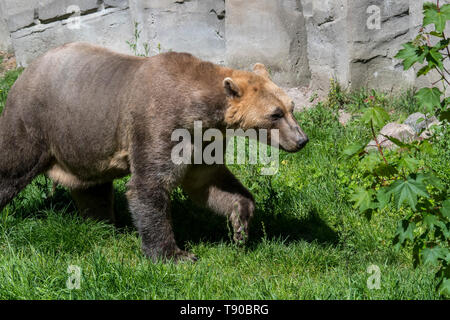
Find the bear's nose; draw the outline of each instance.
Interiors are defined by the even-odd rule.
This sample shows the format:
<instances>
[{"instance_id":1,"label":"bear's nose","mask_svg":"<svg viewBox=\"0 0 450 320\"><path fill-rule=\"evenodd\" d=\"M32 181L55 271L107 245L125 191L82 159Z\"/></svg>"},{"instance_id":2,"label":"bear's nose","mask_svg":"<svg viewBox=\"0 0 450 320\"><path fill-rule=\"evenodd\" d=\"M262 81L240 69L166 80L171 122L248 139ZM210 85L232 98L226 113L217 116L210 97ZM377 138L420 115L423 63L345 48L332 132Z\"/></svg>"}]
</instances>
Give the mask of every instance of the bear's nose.
<instances>
[{"instance_id":1,"label":"bear's nose","mask_svg":"<svg viewBox=\"0 0 450 320\"><path fill-rule=\"evenodd\" d=\"M308 137L300 139L297 143L297 147L299 150L305 146L309 141Z\"/></svg>"}]
</instances>

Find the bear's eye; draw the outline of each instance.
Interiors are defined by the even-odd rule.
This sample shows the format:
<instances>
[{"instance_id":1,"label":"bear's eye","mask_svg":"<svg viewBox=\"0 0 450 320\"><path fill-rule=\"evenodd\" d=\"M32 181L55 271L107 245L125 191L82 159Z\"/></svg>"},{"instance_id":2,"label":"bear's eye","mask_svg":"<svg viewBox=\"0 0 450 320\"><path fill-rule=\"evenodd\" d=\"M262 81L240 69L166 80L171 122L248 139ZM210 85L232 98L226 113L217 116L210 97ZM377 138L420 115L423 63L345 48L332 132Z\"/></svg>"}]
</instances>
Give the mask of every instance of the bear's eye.
<instances>
[{"instance_id":1,"label":"bear's eye","mask_svg":"<svg viewBox=\"0 0 450 320\"><path fill-rule=\"evenodd\" d=\"M272 121L275 121L280 119L284 117L284 115L283 111L279 108L278 107L275 111L275 112L272 113L270 117L271 117Z\"/></svg>"}]
</instances>

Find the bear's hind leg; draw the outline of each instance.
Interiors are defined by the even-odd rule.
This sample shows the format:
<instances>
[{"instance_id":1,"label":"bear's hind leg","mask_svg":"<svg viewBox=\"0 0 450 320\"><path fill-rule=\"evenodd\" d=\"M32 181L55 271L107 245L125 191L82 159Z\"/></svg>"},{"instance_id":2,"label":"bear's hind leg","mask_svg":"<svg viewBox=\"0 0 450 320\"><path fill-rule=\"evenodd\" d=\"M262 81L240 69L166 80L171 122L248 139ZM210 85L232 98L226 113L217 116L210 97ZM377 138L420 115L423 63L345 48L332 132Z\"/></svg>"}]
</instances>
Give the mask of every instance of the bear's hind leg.
<instances>
[{"instance_id":1,"label":"bear's hind leg","mask_svg":"<svg viewBox=\"0 0 450 320\"><path fill-rule=\"evenodd\" d=\"M16 131L7 131L0 122L0 211L24 188L38 175L45 171L51 161L51 157L43 145L30 141L28 136L24 135L21 127L17 127Z\"/></svg>"},{"instance_id":2,"label":"bear's hind leg","mask_svg":"<svg viewBox=\"0 0 450 320\"><path fill-rule=\"evenodd\" d=\"M7 175L0 173L0 213L4 207L23 189L42 171L35 167L35 170L31 170L23 175L15 177L8 177Z\"/></svg>"},{"instance_id":3,"label":"bear's hind leg","mask_svg":"<svg viewBox=\"0 0 450 320\"><path fill-rule=\"evenodd\" d=\"M114 191L112 182L105 183L82 189L75 189L71 190L71 195L75 202L81 215L87 217L97 220L103 220L114 224L115 220L113 198Z\"/></svg>"}]
</instances>

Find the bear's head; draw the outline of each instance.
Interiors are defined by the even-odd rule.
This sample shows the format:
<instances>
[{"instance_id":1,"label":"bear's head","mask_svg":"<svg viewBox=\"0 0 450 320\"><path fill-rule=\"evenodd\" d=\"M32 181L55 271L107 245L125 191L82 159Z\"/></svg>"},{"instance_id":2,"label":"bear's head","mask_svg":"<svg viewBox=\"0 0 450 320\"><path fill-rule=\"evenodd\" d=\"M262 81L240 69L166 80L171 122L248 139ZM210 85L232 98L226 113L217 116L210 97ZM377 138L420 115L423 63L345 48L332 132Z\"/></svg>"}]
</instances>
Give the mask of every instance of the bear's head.
<instances>
[{"instance_id":1,"label":"bear's head","mask_svg":"<svg viewBox=\"0 0 450 320\"><path fill-rule=\"evenodd\" d=\"M309 140L307 136L300 127L293 114L294 108L294 104L291 98L280 88L271 81L268 71L263 64L258 63L254 65L253 72L237 71L233 72L232 76L224 79L223 82L224 89L227 96L228 106L225 116L225 122L231 127L246 129L264 129L268 130L270 142L273 144L278 144L281 149L290 152L296 152L303 148ZM270 133L272 129L278 129L279 134L277 142L274 134L271 138Z\"/></svg>"}]
</instances>

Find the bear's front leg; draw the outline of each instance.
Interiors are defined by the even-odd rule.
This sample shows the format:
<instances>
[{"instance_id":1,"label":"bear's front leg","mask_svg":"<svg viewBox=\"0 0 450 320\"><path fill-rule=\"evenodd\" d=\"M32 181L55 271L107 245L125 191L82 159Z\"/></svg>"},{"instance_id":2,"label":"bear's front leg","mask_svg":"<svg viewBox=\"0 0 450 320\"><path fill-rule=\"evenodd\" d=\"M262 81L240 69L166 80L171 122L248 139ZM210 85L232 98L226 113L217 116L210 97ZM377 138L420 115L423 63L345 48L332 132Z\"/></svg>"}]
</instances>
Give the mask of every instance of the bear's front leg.
<instances>
[{"instance_id":1,"label":"bear's front leg","mask_svg":"<svg viewBox=\"0 0 450 320\"><path fill-rule=\"evenodd\" d=\"M169 192L160 181L148 181L144 183L139 183L139 178L133 176L128 185L129 189L127 193L130 208L134 222L142 240L142 248L145 255L154 261L163 260L172 260L176 262L183 260L196 261L197 259L194 255L180 249L176 244L172 228L170 212L170 203Z\"/></svg>"},{"instance_id":2,"label":"bear's front leg","mask_svg":"<svg viewBox=\"0 0 450 320\"><path fill-rule=\"evenodd\" d=\"M225 165L198 165L191 168L187 173L183 182L183 188L193 200L200 204L209 208L219 214L227 216L233 228L234 233L233 238L236 243L243 244L247 241L249 233L249 225L254 213L254 200L252 195L226 167Z\"/></svg>"}]
</instances>

